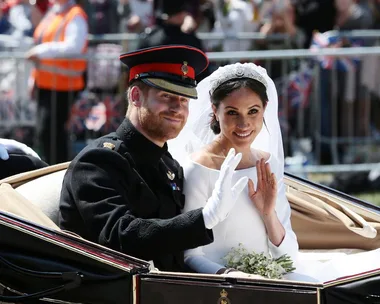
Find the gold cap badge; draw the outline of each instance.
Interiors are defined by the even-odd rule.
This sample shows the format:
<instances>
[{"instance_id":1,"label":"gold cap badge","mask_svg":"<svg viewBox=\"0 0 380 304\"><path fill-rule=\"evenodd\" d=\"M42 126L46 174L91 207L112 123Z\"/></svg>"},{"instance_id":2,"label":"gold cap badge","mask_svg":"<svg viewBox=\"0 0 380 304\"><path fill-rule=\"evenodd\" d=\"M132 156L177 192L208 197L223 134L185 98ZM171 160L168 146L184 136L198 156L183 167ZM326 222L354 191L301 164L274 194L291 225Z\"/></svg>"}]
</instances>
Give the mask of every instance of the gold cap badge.
<instances>
[{"instance_id":1,"label":"gold cap badge","mask_svg":"<svg viewBox=\"0 0 380 304\"><path fill-rule=\"evenodd\" d=\"M189 72L188 65L187 61L184 61L182 66L181 69L182 72L185 77L188 73Z\"/></svg>"}]
</instances>

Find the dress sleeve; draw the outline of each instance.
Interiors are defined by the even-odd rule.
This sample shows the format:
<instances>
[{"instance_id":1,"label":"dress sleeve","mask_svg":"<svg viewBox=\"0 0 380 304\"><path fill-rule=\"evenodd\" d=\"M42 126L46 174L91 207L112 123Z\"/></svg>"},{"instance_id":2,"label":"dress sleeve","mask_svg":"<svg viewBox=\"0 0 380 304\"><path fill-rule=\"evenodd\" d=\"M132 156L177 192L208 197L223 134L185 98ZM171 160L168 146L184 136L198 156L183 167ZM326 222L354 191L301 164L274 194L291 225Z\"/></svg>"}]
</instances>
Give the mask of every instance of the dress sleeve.
<instances>
[{"instance_id":1,"label":"dress sleeve","mask_svg":"<svg viewBox=\"0 0 380 304\"><path fill-rule=\"evenodd\" d=\"M279 246L274 245L268 238L268 243L269 249L273 257L277 258L285 254L289 255L293 261L296 261L298 252L298 244L296 236L291 226L291 210L290 205L286 197L286 188L284 182L284 170L280 167L278 161L274 160L271 164L276 175L277 180L278 194L276 205L276 212L279 219L285 230L285 234L284 238L282 242Z\"/></svg>"},{"instance_id":2,"label":"dress sleeve","mask_svg":"<svg viewBox=\"0 0 380 304\"><path fill-rule=\"evenodd\" d=\"M184 188L184 192L186 199L183 213L204 207L208 199L211 195L209 170L194 163L189 159L183 165L185 178ZM185 262L188 267L199 273L211 273L215 274L218 270L224 267L224 266L211 261L205 257L202 246L185 251Z\"/></svg>"}]
</instances>

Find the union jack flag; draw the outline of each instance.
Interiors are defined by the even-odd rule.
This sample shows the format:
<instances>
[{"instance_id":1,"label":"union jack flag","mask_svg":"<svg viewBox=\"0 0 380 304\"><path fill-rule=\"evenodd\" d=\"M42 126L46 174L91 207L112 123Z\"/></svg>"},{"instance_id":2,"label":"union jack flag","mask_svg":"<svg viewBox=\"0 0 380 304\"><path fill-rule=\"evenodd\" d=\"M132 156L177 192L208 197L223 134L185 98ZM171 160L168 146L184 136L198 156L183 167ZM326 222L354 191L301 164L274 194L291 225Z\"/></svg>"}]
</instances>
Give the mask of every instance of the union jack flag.
<instances>
[{"instance_id":1,"label":"union jack flag","mask_svg":"<svg viewBox=\"0 0 380 304\"><path fill-rule=\"evenodd\" d=\"M312 88L313 78L313 71L310 67L306 66L301 66L300 70L296 72L292 72L289 76L288 83L288 100L290 107L295 108L300 108L298 107L304 108L309 105L309 100Z\"/></svg>"},{"instance_id":2,"label":"union jack flag","mask_svg":"<svg viewBox=\"0 0 380 304\"><path fill-rule=\"evenodd\" d=\"M359 47L363 45L363 40L355 38L349 38L345 37L337 31L328 31L323 33L318 32L314 32L310 49L316 51L317 51L323 48L344 47L350 46L351 47ZM331 69L335 66L336 70L347 71L355 71L360 61L360 57L330 56L318 56L317 59L321 65L322 68L327 69Z\"/></svg>"},{"instance_id":3,"label":"union jack flag","mask_svg":"<svg viewBox=\"0 0 380 304\"><path fill-rule=\"evenodd\" d=\"M95 131L99 131L104 134L112 132L116 130L121 122L124 116L122 112L121 101L121 97L117 96L105 95L102 100L92 107L87 118L85 122L87 129Z\"/></svg>"},{"instance_id":4,"label":"union jack flag","mask_svg":"<svg viewBox=\"0 0 380 304\"><path fill-rule=\"evenodd\" d=\"M69 119L68 126L68 130L73 133L78 135L84 132L85 130L85 121L87 118L90 112L92 104L92 100L88 98L88 94L84 93L82 94L81 94L79 98L74 104L71 108L70 118Z\"/></svg>"},{"instance_id":5,"label":"union jack flag","mask_svg":"<svg viewBox=\"0 0 380 304\"><path fill-rule=\"evenodd\" d=\"M91 109L88 116L85 121L85 125L88 130L96 131L96 132L100 130L102 128L106 121L106 109L104 103L100 102L99 103L91 107Z\"/></svg>"},{"instance_id":6,"label":"union jack flag","mask_svg":"<svg viewBox=\"0 0 380 304\"><path fill-rule=\"evenodd\" d=\"M275 80L275 84L278 92L279 110L283 116L287 112L290 116L295 109L300 108L305 108L309 105L309 101L312 89L314 77L312 66L306 62L302 62L298 70L290 72L290 74Z\"/></svg>"},{"instance_id":7,"label":"union jack flag","mask_svg":"<svg viewBox=\"0 0 380 304\"><path fill-rule=\"evenodd\" d=\"M124 118L124 113L122 113L122 99L120 95L116 95L118 96L106 96L103 100L106 110L106 121L103 127L103 132L107 133L115 131L118 127Z\"/></svg>"}]
</instances>

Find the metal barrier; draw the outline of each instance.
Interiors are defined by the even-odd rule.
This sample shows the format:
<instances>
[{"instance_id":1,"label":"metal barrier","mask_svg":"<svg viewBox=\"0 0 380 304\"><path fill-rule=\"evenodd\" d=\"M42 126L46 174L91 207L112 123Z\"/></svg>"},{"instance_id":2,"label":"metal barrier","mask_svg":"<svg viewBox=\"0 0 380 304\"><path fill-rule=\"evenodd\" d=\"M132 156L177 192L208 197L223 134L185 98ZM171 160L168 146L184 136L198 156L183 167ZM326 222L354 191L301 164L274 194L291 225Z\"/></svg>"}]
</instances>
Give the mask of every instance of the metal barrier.
<instances>
[{"instance_id":1,"label":"metal barrier","mask_svg":"<svg viewBox=\"0 0 380 304\"><path fill-rule=\"evenodd\" d=\"M379 98L358 76L355 82L355 93L347 101L342 93L346 84L340 81L350 73L357 76L365 74L361 70L364 63L372 60L376 64L380 54L380 46L332 49L231 52L209 52L208 57L215 66L235 61L251 61L263 65L271 76L275 70L279 75L275 80L279 96L279 112L283 133L285 152L288 157L289 170L295 172L321 172L360 171L371 169L380 159L378 147L380 127L375 114L378 110ZM124 92L125 88L125 73L118 64L118 56L107 53L82 56L88 60L89 67L94 63L110 70L101 77L108 79L113 78L113 87L100 88L95 85L67 103L71 116L69 127L70 129L71 156L76 153L92 138L113 130L124 116L125 106ZM3 88L0 81L0 133L17 138L26 137L26 143L33 145L33 127L41 121L36 121L36 95L31 100L27 87L26 77L30 72L31 65L24 60L24 52L9 52L0 52L0 72L4 64L9 64L7 75L11 75L7 90ZM319 63L327 58L337 58L357 61L358 65L348 72L339 71L334 64L330 70L323 69ZM59 138L53 136L50 142L52 147ZM52 107L57 109L57 98L53 98ZM380 66L369 65L375 72ZM366 149L377 153L365 153ZM51 129L56 126L51 121ZM93 72L89 71L88 80ZM351 165L357 162L361 165ZM328 165L321 168L321 164ZM115 77L119 80L116 84Z\"/></svg>"},{"instance_id":2,"label":"metal barrier","mask_svg":"<svg viewBox=\"0 0 380 304\"><path fill-rule=\"evenodd\" d=\"M216 33L210 33L200 32L195 35L201 40L235 40L285 40L289 38L289 35L285 34L274 34L266 35L261 33L255 32L241 32L232 34ZM93 35L89 35L89 41L98 42L119 42L126 41L130 42L137 41L140 35L135 33L119 33L115 34L109 34ZM331 31L332 34L336 33L342 37L353 38L362 38L369 39L373 38L380 39L380 30L369 30L334 31Z\"/></svg>"}]
</instances>

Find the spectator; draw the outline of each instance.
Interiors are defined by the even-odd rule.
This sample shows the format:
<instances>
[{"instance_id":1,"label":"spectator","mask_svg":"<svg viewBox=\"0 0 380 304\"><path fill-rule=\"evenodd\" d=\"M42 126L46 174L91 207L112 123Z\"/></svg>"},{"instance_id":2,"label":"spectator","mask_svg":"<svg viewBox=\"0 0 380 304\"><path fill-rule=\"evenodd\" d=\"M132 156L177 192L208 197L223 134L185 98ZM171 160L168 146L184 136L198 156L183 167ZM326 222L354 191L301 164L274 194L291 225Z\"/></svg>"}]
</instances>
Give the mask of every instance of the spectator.
<instances>
[{"instance_id":1,"label":"spectator","mask_svg":"<svg viewBox=\"0 0 380 304\"><path fill-rule=\"evenodd\" d=\"M73 0L55 0L54 4L37 27L34 33L35 46L27 52L27 59L35 63L35 68L32 73L31 77L34 96L38 101L37 118L38 123L37 128L38 145L42 148L40 152L45 160L51 164L67 161L69 157L68 150L68 133L65 127L68 119L70 104L74 101L75 97L85 87L83 74L86 69L86 59L63 59L66 57L86 54L87 48L87 36L88 32L87 17L83 9L78 6Z\"/></svg>"},{"instance_id":2,"label":"spectator","mask_svg":"<svg viewBox=\"0 0 380 304\"><path fill-rule=\"evenodd\" d=\"M357 29L369 29L372 25L372 17L368 11L358 4L353 0L335 0L335 5L337 12L335 23L335 29L345 31Z\"/></svg>"},{"instance_id":3,"label":"spectator","mask_svg":"<svg viewBox=\"0 0 380 304\"><path fill-rule=\"evenodd\" d=\"M257 29L257 25L252 21L254 20L253 16L254 8L251 2L242 0L217 0L216 19L214 33L222 33L233 38L237 33L246 32L251 32ZM251 49L251 40L243 40L229 39L227 38L222 41L220 46L222 51L243 51Z\"/></svg>"},{"instance_id":4,"label":"spectator","mask_svg":"<svg viewBox=\"0 0 380 304\"><path fill-rule=\"evenodd\" d=\"M189 45L201 49L203 48L200 40L192 33L186 33L182 31L181 27L189 13L188 14L189 6L189 1L183 0L157 0L154 5L155 5L154 13L156 20L156 26L146 29L145 33L141 37L139 48L143 48L167 44L178 44Z\"/></svg>"},{"instance_id":5,"label":"spectator","mask_svg":"<svg viewBox=\"0 0 380 304\"><path fill-rule=\"evenodd\" d=\"M199 18L197 19L197 23L198 27L197 28L197 32L211 32L213 31L216 20L215 12L215 8L214 4L212 0L203 0L201 1Z\"/></svg>"},{"instance_id":6,"label":"spectator","mask_svg":"<svg viewBox=\"0 0 380 304\"><path fill-rule=\"evenodd\" d=\"M5 34L9 32L10 26L8 18L9 5L6 3L5 2L1 2L0 5L0 34Z\"/></svg>"},{"instance_id":7,"label":"spectator","mask_svg":"<svg viewBox=\"0 0 380 304\"><path fill-rule=\"evenodd\" d=\"M127 24L127 28L128 32L140 33L147 27L152 26L154 22L153 15L153 0L129 0L130 11L130 15Z\"/></svg>"},{"instance_id":8,"label":"spectator","mask_svg":"<svg viewBox=\"0 0 380 304\"><path fill-rule=\"evenodd\" d=\"M295 49L299 49L303 47L306 38L304 32L295 25L295 13L294 8L290 1L278 0L274 0L271 10L272 12L270 19L263 24L260 29L260 33L266 35L279 34L283 34L290 37L282 40L264 40L257 43L258 48L262 50L272 50ZM284 75L288 74L291 70L295 70L298 65L298 61L296 58L293 60L289 60L287 65L288 69L283 71L283 60L270 60L270 69L267 69L269 74L273 79L277 79ZM262 63L265 65L266 61Z\"/></svg>"},{"instance_id":9,"label":"spectator","mask_svg":"<svg viewBox=\"0 0 380 304\"><path fill-rule=\"evenodd\" d=\"M119 23L119 32L122 33L127 32L127 26L129 18L129 17L131 13L130 7L129 0L119 0L118 3L117 8Z\"/></svg>"},{"instance_id":10,"label":"spectator","mask_svg":"<svg viewBox=\"0 0 380 304\"><path fill-rule=\"evenodd\" d=\"M344 96L338 96L340 103L342 103L340 106L342 110L341 112L347 115L340 117L340 134L343 136L349 135L350 136L364 136L366 131L367 122L369 121L368 113L365 113L368 106L364 104L364 97L358 89L359 88L360 74L355 71L345 71L343 75L339 79L338 84L345 80L342 90L348 92L352 91L352 98ZM348 31L358 29L368 29L372 27L373 21L370 12L361 6L354 0L335 0L335 4L337 9L337 15L335 28L344 31ZM350 46L349 42L343 42L343 46ZM352 121L355 121L356 126L353 127ZM352 133L355 128L357 134ZM361 103L358 99L363 100ZM361 70L359 66L357 70ZM356 101L353 104L352 101Z\"/></svg>"},{"instance_id":11,"label":"spectator","mask_svg":"<svg viewBox=\"0 0 380 304\"><path fill-rule=\"evenodd\" d=\"M314 31L325 32L333 29L334 24L335 20L336 10L334 4L334 0L291 0L296 10L296 24L305 32L306 36L304 48L309 48L312 39L312 35Z\"/></svg>"},{"instance_id":12,"label":"spectator","mask_svg":"<svg viewBox=\"0 0 380 304\"><path fill-rule=\"evenodd\" d=\"M37 23L33 24L32 19L32 11L36 10L39 13L39 9L29 3L29 0L20 0L15 2L10 6L9 13L9 21L11 28L10 33L16 37L32 36ZM42 14L40 14L40 19L38 22L42 19ZM34 11L33 14L37 14Z\"/></svg>"},{"instance_id":13,"label":"spectator","mask_svg":"<svg viewBox=\"0 0 380 304\"><path fill-rule=\"evenodd\" d=\"M50 0L37 0L35 4L35 5L32 6L31 13L31 21L34 29L36 28L41 21L43 17L51 6L51 4Z\"/></svg>"},{"instance_id":14,"label":"spectator","mask_svg":"<svg viewBox=\"0 0 380 304\"><path fill-rule=\"evenodd\" d=\"M89 33L96 35L114 33L119 33L119 25L118 4L117 0L86 0L82 2L82 6L84 9L88 17L88 21Z\"/></svg>"},{"instance_id":15,"label":"spectator","mask_svg":"<svg viewBox=\"0 0 380 304\"><path fill-rule=\"evenodd\" d=\"M371 0L369 4L369 7L373 17L373 28L376 29L380 29L380 0Z\"/></svg>"},{"instance_id":16,"label":"spectator","mask_svg":"<svg viewBox=\"0 0 380 304\"><path fill-rule=\"evenodd\" d=\"M145 48L162 45L179 44L192 46L197 48L203 50L203 45L199 38L197 38L193 32L184 32L181 28L185 20L186 16L188 16L189 5L190 1L186 0L157 0L157 3L155 7L156 25L152 28L147 28L145 32L141 35L138 48ZM209 74L208 70L202 73L197 79L198 82Z\"/></svg>"},{"instance_id":17,"label":"spectator","mask_svg":"<svg viewBox=\"0 0 380 304\"><path fill-rule=\"evenodd\" d=\"M334 58L334 65L322 70L320 78L321 92L321 130L322 136L329 137L340 137L363 136L366 131L366 126L369 119L366 113L367 106L365 103L365 99L362 93L359 89L360 77L360 63L358 59L354 58ZM342 31L348 31L358 29L367 29L371 27L372 20L369 12L357 4L355 0L335 0L336 15L334 29ZM328 47L333 48L357 46L362 44L361 40L342 37L338 33L338 36L333 36ZM331 156L326 145L322 143L322 158L324 163L331 163ZM346 145L340 145L338 149L339 159L332 160L338 162L343 161ZM332 114L335 107L337 116ZM334 90L332 84L337 84ZM334 134L333 130L338 130Z\"/></svg>"}]
</instances>

